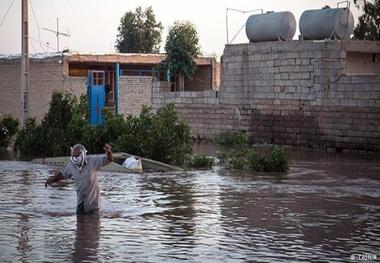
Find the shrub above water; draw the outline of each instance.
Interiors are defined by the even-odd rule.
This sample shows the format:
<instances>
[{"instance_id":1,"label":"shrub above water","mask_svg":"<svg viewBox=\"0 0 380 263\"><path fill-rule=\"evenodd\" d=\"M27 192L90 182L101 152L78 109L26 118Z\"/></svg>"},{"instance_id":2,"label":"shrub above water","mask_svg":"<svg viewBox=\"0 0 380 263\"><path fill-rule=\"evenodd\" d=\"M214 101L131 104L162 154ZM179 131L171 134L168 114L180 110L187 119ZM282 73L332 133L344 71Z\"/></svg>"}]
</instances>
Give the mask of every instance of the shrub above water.
<instances>
[{"instance_id":1,"label":"shrub above water","mask_svg":"<svg viewBox=\"0 0 380 263\"><path fill-rule=\"evenodd\" d=\"M203 155L199 155L193 154L194 155L190 155L186 158L185 165L187 167L203 169L211 169L214 164L214 158Z\"/></svg>"},{"instance_id":2,"label":"shrub above water","mask_svg":"<svg viewBox=\"0 0 380 263\"><path fill-rule=\"evenodd\" d=\"M150 108L144 106L139 116L140 117L128 116L126 120L126 130L117 139L115 143L116 148L120 151L124 151L133 154L167 163L178 165L182 165L184 163L186 155L190 154L192 143L190 135L190 129L188 125L178 119L174 104L167 104L158 110L156 114L152 113Z\"/></svg>"},{"instance_id":3,"label":"shrub above water","mask_svg":"<svg viewBox=\"0 0 380 263\"><path fill-rule=\"evenodd\" d=\"M246 148L236 149L229 153L224 153L217 155L220 160L220 164L230 169L247 170L251 170L259 172L285 172L289 170L288 161L286 155L282 147L276 145L268 154L264 155L259 155L254 149L250 148Z\"/></svg>"},{"instance_id":4,"label":"shrub above water","mask_svg":"<svg viewBox=\"0 0 380 263\"><path fill-rule=\"evenodd\" d=\"M219 135L215 137L214 141L218 144L228 146L248 146L249 139L247 133L243 131L234 131L232 132L226 132Z\"/></svg>"},{"instance_id":5,"label":"shrub above water","mask_svg":"<svg viewBox=\"0 0 380 263\"><path fill-rule=\"evenodd\" d=\"M78 143L84 144L90 153L101 153L105 143L109 143L117 150L168 163L179 165L183 164L186 155L190 154L192 144L189 125L179 120L173 104L166 105L158 110L156 114L152 113L150 108L144 106L139 117L130 115L126 118L120 114L116 114L108 109L104 109L104 126L93 126L88 123L88 104L84 95L78 102L77 97L65 92L54 92L52 98L49 110L39 125L35 119L28 119L26 126L18 134L15 145L23 157L33 158L38 157L50 157L68 155L70 152L68 147Z\"/></svg>"},{"instance_id":6,"label":"shrub above water","mask_svg":"<svg viewBox=\"0 0 380 263\"><path fill-rule=\"evenodd\" d=\"M10 144L12 137L16 134L17 130L19 124L17 120L15 119L10 115L6 114L7 115L4 115L0 121L0 147L6 147Z\"/></svg>"}]
</instances>

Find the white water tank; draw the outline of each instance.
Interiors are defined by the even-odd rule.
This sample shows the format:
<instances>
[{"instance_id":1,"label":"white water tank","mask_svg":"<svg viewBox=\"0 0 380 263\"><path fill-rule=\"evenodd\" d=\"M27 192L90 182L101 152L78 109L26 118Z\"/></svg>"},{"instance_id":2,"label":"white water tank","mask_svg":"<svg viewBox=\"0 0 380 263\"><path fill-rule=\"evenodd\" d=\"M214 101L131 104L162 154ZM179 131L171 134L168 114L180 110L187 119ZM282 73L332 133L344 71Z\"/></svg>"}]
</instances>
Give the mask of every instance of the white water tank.
<instances>
[{"instance_id":1,"label":"white water tank","mask_svg":"<svg viewBox=\"0 0 380 263\"><path fill-rule=\"evenodd\" d=\"M354 24L354 19L352 14L350 10L346 8L325 8L327 9L310 10L306 10L301 16L299 24L300 33L304 39L314 40L318 40L330 38L343 39L348 39L353 32Z\"/></svg>"},{"instance_id":2,"label":"white water tank","mask_svg":"<svg viewBox=\"0 0 380 263\"><path fill-rule=\"evenodd\" d=\"M286 41L292 39L295 33L296 29L296 21L294 16L291 12L286 11L282 12L274 12L263 14L252 15L247 19L246 26L246 34L250 42L257 42L274 41L281 40Z\"/></svg>"}]
</instances>

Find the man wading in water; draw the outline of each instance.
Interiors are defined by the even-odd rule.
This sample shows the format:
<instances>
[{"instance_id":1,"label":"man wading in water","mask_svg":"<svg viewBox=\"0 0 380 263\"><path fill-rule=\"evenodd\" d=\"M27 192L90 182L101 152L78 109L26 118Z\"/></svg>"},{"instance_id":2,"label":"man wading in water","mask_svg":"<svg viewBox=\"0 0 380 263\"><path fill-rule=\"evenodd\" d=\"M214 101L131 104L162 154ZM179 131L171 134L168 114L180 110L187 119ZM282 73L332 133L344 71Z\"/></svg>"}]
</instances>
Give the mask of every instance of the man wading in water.
<instances>
[{"instance_id":1,"label":"man wading in water","mask_svg":"<svg viewBox=\"0 0 380 263\"><path fill-rule=\"evenodd\" d=\"M77 208L76 212L78 215L93 214L99 211L100 193L96 171L102 167L112 162L113 157L112 154L112 148L109 144L105 144L104 151L105 149L105 155L86 156L86 150L84 146L80 144L76 144L71 149L70 163L65 166L62 170L47 179L45 183L45 187L64 179L71 178L74 180L77 194Z\"/></svg>"}]
</instances>

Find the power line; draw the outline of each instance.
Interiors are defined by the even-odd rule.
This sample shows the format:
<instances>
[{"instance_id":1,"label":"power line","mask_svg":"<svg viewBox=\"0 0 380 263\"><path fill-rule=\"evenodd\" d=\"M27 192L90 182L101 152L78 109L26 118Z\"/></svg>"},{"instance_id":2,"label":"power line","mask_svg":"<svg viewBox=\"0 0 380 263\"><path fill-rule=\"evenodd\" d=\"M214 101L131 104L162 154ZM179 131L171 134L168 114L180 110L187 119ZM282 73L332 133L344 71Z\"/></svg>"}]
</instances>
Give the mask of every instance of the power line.
<instances>
[{"instance_id":1,"label":"power line","mask_svg":"<svg viewBox=\"0 0 380 263\"><path fill-rule=\"evenodd\" d=\"M29 0L33 15L37 25L38 31L38 36L40 44L41 49L44 53L45 51L41 43L42 43L40 33L40 27L37 19L35 13L32 2L32 0Z\"/></svg>"},{"instance_id":2,"label":"power line","mask_svg":"<svg viewBox=\"0 0 380 263\"><path fill-rule=\"evenodd\" d=\"M30 36L29 37L30 39L34 41L40 43L38 44L43 45L47 47L47 49L55 50L55 49L46 44L45 44L42 42Z\"/></svg>"},{"instance_id":3,"label":"power line","mask_svg":"<svg viewBox=\"0 0 380 263\"><path fill-rule=\"evenodd\" d=\"M0 24L0 26L1 26L6 18L9 11L14 2L14 0L12 0L12 1L9 6Z\"/></svg>"}]
</instances>

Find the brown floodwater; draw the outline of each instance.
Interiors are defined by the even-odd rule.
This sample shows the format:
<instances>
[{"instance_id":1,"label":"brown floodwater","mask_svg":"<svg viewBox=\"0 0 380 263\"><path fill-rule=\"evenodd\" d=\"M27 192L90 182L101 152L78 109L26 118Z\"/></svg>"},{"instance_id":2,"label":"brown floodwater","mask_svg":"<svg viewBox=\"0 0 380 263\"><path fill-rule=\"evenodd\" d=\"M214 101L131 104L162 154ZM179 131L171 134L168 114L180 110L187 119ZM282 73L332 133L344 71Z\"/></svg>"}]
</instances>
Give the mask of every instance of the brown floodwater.
<instances>
[{"instance_id":1,"label":"brown floodwater","mask_svg":"<svg viewBox=\"0 0 380 263\"><path fill-rule=\"evenodd\" d=\"M353 262L361 256L380 258L380 158L360 155L296 151L289 151L290 169L288 173L279 175L247 172L243 173L215 168L210 171L190 171L175 173L128 174L99 172L99 177L102 196L102 207L99 215L77 217L75 213L76 197L73 183L63 184L57 187L45 189L44 182L51 173L52 167L19 161L0 161L0 262L78 262L82 261L119 262L178 262L182 261L199 262L286 262L290 261L305 262L319 261L324 262ZM208 152L207 147L195 149L199 152Z\"/></svg>"}]
</instances>

